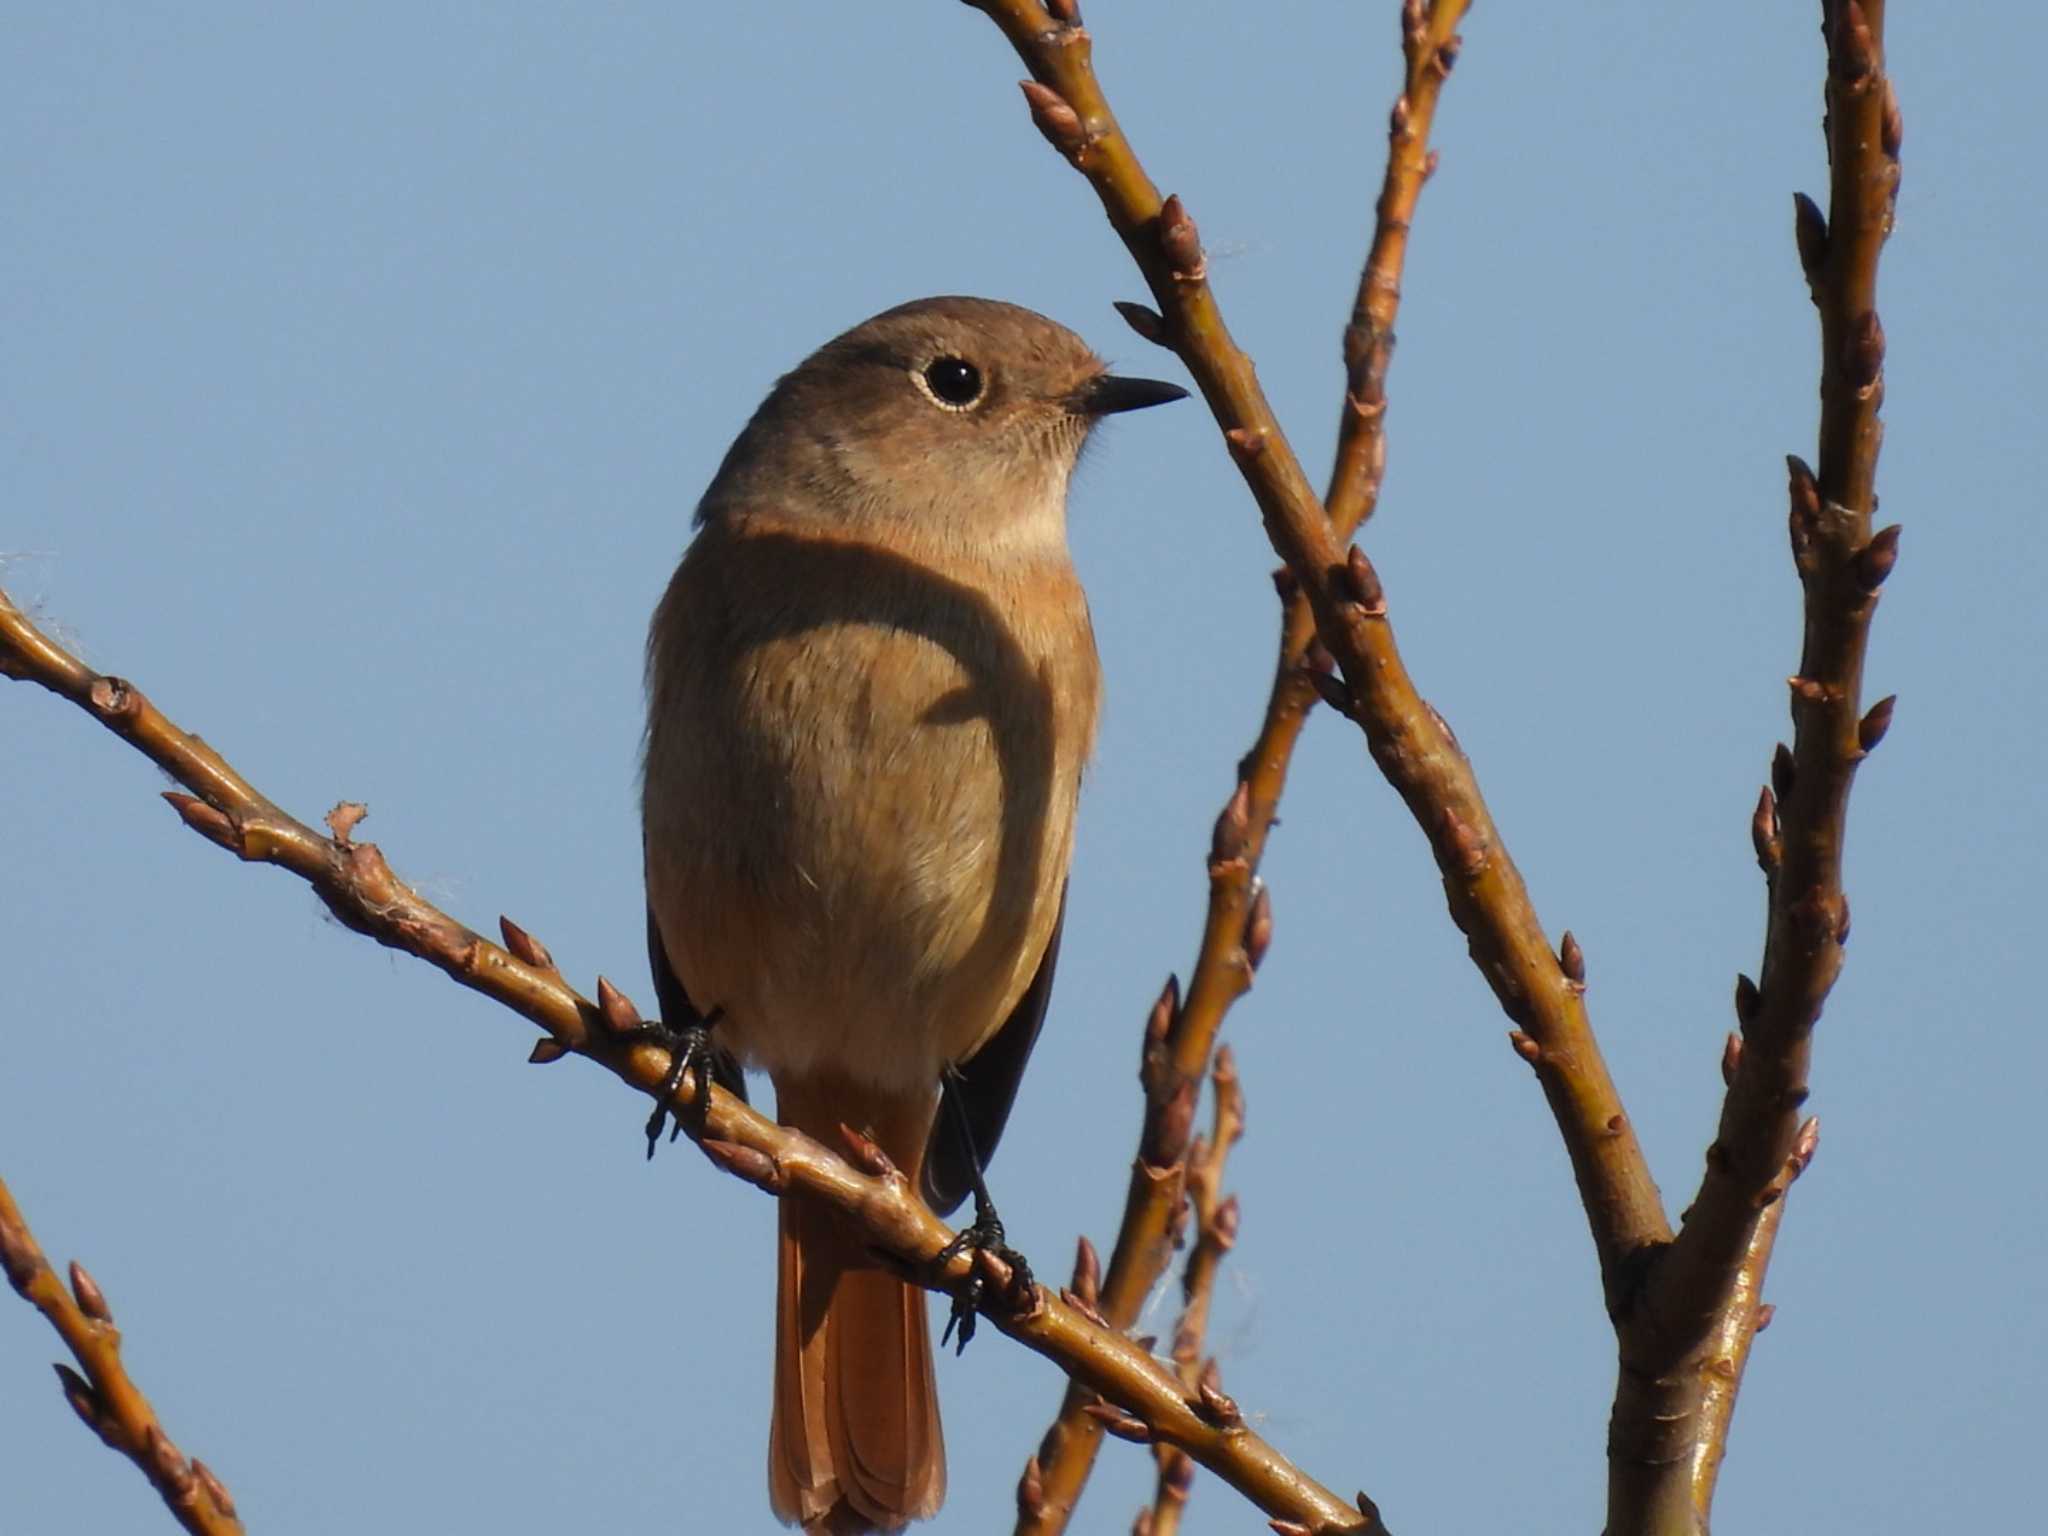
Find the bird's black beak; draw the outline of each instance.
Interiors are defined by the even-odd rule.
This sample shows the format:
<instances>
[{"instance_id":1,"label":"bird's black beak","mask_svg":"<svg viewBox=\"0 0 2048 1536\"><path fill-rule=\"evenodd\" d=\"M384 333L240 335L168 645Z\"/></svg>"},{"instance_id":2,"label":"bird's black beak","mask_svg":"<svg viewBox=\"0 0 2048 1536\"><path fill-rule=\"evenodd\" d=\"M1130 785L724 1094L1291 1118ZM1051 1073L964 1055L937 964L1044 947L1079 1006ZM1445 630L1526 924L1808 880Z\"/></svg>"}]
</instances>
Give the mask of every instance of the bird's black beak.
<instances>
[{"instance_id":1,"label":"bird's black beak","mask_svg":"<svg viewBox=\"0 0 2048 1536\"><path fill-rule=\"evenodd\" d=\"M1186 398L1189 391L1171 383L1148 379L1119 377L1105 373L1097 375L1077 388L1068 398L1069 407L1077 414L1096 417L1146 408Z\"/></svg>"}]
</instances>

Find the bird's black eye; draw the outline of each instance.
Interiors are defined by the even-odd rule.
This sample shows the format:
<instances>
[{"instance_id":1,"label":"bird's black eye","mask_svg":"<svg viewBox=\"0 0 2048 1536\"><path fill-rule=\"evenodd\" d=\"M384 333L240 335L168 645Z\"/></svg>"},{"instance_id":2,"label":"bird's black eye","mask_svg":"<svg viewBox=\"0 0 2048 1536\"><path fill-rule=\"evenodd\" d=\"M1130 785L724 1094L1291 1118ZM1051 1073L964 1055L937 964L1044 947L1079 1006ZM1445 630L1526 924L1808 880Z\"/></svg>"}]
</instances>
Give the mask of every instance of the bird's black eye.
<instances>
[{"instance_id":1,"label":"bird's black eye","mask_svg":"<svg viewBox=\"0 0 2048 1536\"><path fill-rule=\"evenodd\" d=\"M946 356L933 361L924 371L923 379L935 399L941 404L954 409L964 409L979 399L983 391L983 376L974 365L958 357Z\"/></svg>"}]
</instances>

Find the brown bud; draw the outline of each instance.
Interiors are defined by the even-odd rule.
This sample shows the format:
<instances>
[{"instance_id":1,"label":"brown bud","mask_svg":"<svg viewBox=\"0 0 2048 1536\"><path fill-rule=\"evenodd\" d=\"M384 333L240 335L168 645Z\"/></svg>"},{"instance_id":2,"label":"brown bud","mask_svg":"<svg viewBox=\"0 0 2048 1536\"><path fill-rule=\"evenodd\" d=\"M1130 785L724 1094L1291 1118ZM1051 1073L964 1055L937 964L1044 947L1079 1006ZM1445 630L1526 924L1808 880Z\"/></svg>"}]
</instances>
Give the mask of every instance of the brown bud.
<instances>
[{"instance_id":1,"label":"brown bud","mask_svg":"<svg viewBox=\"0 0 2048 1536\"><path fill-rule=\"evenodd\" d=\"M1130 301L1115 301L1113 306L1134 332L1151 344L1171 348L1171 343L1168 337L1167 323L1163 316L1148 306Z\"/></svg>"},{"instance_id":2,"label":"brown bud","mask_svg":"<svg viewBox=\"0 0 2048 1536\"><path fill-rule=\"evenodd\" d=\"M1283 604L1291 603L1300 591L1298 581L1290 567L1283 565L1272 571L1272 580L1277 595Z\"/></svg>"},{"instance_id":3,"label":"brown bud","mask_svg":"<svg viewBox=\"0 0 2048 1536\"><path fill-rule=\"evenodd\" d=\"M1098 1296L1101 1276L1100 1260L1096 1248L1084 1233L1078 1239L1072 1283L1072 1288L1075 1293L1092 1302Z\"/></svg>"},{"instance_id":4,"label":"brown bud","mask_svg":"<svg viewBox=\"0 0 2048 1536\"><path fill-rule=\"evenodd\" d=\"M1509 1032L1508 1036L1511 1046L1520 1057L1533 1066L1539 1062L1542 1054L1540 1047L1533 1037L1518 1029Z\"/></svg>"},{"instance_id":5,"label":"brown bud","mask_svg":"<svg viewBox=\"0 0 2048 1536\"><path fill-rule=\"evenodd\" d=\"M768 1154L733 1143L708 1138L699 1143L705 1155L720 1167L771 1193L781 1194L786 1186L786 1180L775 1160Z\"/></svg>"},{"instance_id":6,"label":"brown bud","mask_svg":"<svg viewBox=\"0 0 2048 1536\"><path fill-rule=\"evenodd\" d=\"M1209 1224L1210 1238L1220 1252L1229 1252L1234 1245L1240 1228L1241 1210L1239 1197L1233 1193L1218 1205Z\"/></svg>"},{"instance_id":7,"label":"brown bud","mask_svg":"<svg viewBox=\"0 0 2048 1536\"><path fill-rule=\"evenodd\" d=\"M1834 935L1837 945L1845 945L1850 935L1851 925L1849 899L1845 891L1837 897L1838 913Z\"/></svg>"},{"instance_id":8,"label":"brown bud","mask_svg":"<svg viewBox=\"0 0 2048 1536\"><path fill-rule=\"evenodd\" d=\"M1440 77L1448 77L1458 58L1462 41L1459 36L1454 35L1439 47L1432 59L1432 67Z\"/></svg>"},{"instance_id":9,"label":"brown bud","mask_svg":"<svg viewBox=\"0 0 2048 1536\"><path fill-rule=\"evenodd\" d=\"M1821 279L1826 262L1829 237L1825 217L1816 203L1804 193L1795 192L1795 238L1801 266L1809 284L1817 284Z\"/></svg>"},{"instance_id":10,"label":"brown bud","mask_svg":"<svg viewBox=\"0 0 2048 1536\"><path fill-rule=\"evenodd\" d=\"M568 1047L551 1036L541 1036L535 1041L527 1059L530 1064L549 1064L561 1059L569 1053Z\"/></svg>"},{"instance_id":11,"label":"brown bud","mask_svg":"<svg viewBox=\"0 0 2048 1536\"><path fill-rule=\"evenodd\" d=\"M1179 1013L1180 1005L1180 990L1177 975L1170 973L1147 1018L1145 1037L1149 1046L1163 1043Z\"/></svg>"},{"instance_id":12,"label":"brown bud","mask_svg":"<svg viewBox=\"0 0 2048 1536\"><path fill-rule=\"evenodd\" d=\"M147 1462L146 1469L173 1500L189 1499L193 1488L193 1480L189 1465L183 1455L158 1424L150 1424L144 1432L144 1456Z\"/></svg>"},{"instance_id":13,"label":"brown bud","mask_svg":"<svg viewBox=\"0 0 2048 1536\"><path fill-rule=\"evenodd\" d=\"M1184 1452L1174 1449L1163 1461L1160 1471L1161 1492L1170 1499L1183 1504L1187 1501L1195 1477L1195 1462Z\"/></svg>"},{"instance_id":14,"label":"brown bud","mask_svg":"<svg viewBox=\"0 0 2048 1536\"><path fill-rule=\"evenodd\" d=\"M1819 680L1795 675L1787 679L1788 686L1796 700L1809 704L1822 704L1830 697L1831 689Z\"/></svg>"},{"instance_id":15,"label":"brown bud","mask_svg":"<svg viewBox=\"0 0 2048 1536\"><path fill-rule=\"evenodd\" d=\"M1400 18L1403 45L1410 45L1418 41L1425 31L1426 18L1423 0L1403 0Z\"/></svg>"},{"instance_id":16,"label":"brown bud","mask_svg":"<svg viewBox=\"0 0 2048 1536\"><path fill-rule=\"evenodd\" d=\"M1302 665L1306 670L1329 675L1336 670L1335 658L1318 636L1311 636L1303 650Z\"/></svg>"},{"instance_id":17,"label":"brown bud","mask_svg":"<svg viewBox=\"0 0 2048 1536\"><path fill-rule=\"evenodd\" d=\"M1412 111L1408 97L1404 92L1396 100L1391 110L1389 126L1391 135L1397 138L1404 138L1409 134Z\"/></svg>"},{"instance_id":18,"label":"brown bud","mask_svg":"<svg viewBox=\"0 0 2048 1536\"><path fill-rule=\"evenodd\" d=\"M1441 812L1440 823L1444 852L1456 869L1467 878L1475 877L1485 868L1487 860L1485 850L1473 828L1460 817L1455 810L1447 806Z\"/></svg>"},{"instance_id":19,"label":"brown bud","mask_svg":"<svg viewBox=\"0 0 2048 1536\"><path fill-rule=\"evenodd\" d=\"M1857 0L1841 0L1834 8L1834 25L1828 39L1830 72L1836 80L1853 87L1866 80L1875 68L1874 42L1862 7Z\"/></svg>"},{"instance_id":20,"label":"brown bud","mask_svg":"<svg viewBox=\"0 0 2048 1536\"><path fill-rule=\"evenodd\" d=\"M77 1371L62 1363L55 1363L53 1367L68 1402L78 1416L86 1425L104 1438L107 1432L102 1426L102 1408L96 1391Z\"/></svg>"},{"instance_id":21,"label":"brown bud","mask_svg":"<svg viewBox=\"0 0 2048 1536\"><path fill-rule=\"evenodd\" d=\"M1057 21L1066 26L1075 26L1080 24L1081 18L1077 0L1045 0L1047 12Z\"/></svg>"},{"instance_id":22,"label":"brown bud","mask_svg":"<svg viewBox=\"0 0 2048 1536\"><path fill-rule=\"evenodd\" d=\"M1206 275L1206 262L1196 226L1177 194L1167 197L1158 216L1158 237L1160 249L1173 276L1181 281L1199 281Z\"/></svg>"},{"instance_id":23,"label":"brown bud","mask_svg":"<svg viewBox=\"0 0 2048 1536\"><path fill-rule=\"evenodd\" d=\"M548 950L529 933L506 916L501 915L499 921L505 948L523 963L539 969L553 971L557 968Z\"/></svg>"},{"instance_id":24,"label":"brown bud","mask_svg":"<svg viewBox=\"0 0 2048 1536\"><path fill-rule=\"evenodd\" d=\"M1360 547L1354 544L1349 548L1341 578L1345 589L1353 601L1361 605L1369 615L1378 616L1386 612L1384 591L1375 569Z\"/></svg>"},{"instance_id":25,"label":"brown bud","mask_svg":"<svg viewBox=\"0 0 2048 1536\"><path fill-rule=\"evenodd\" d=\"M1095 1298L1083 1295L1069 1286L1060 1290L1059 1294L1062 1301L1069 1307L1091 1322L1101 1327L1109 1327L1105 1317L1100 1311Z\"/></svg>"},{"instance_id":26,"label":"brown bud","mask_svg":"<svg viewBox=\"0 0 2048 1536\"><path fill-rule=\"evenodd\" d=\"M111 1311L99 1286L83 1265L74 1260L69 1267L70 1285L79 1308L87 1317L102 1323L112 1323Z\"/></svg>"},{"instance_id":27,"label":"brown bud","mask_svg":"<svg viewBox=\"0 0 2048 1536\"><path fill-rule=\"evenodd\" d=\"M1815 545L1817 528L1821 512L1821 502L1817 482L1809 466L1796 455L1787 457L1790 507L1788 529L1795 566L1802 576L1810 575L1818 566Z\"/></svg>"},{"instance_id":28,"label":"brown bud","mask_svg":"<svg viewBox=\"0 0 2048 1536\"><path fill-rule=\"evenodd\" d=\"M1874 387L1881 374L1885 355L1885 336L1877 313L1873 310L1865 310L1857 317L1845 342L1842 364L1852 386L1860 393L1867 392Z\"/></svg>"},{"instance_id":29,"label":"brown bud","mask_svg":"<svg viewBox=\"0 0 2048 1536\"><path fill-rule=\"evenodd\" d=\"M1271 941L1273 930L1272 906L1269 887L1260 882L1245 919L1242 940L1247 962L1255 973L1265 957Z\"/></svg>"},{"instance_id":30,"label":"brown bud","mask_svg":"<svg viewBox=\"0 0 2048 1536\"><path fill-rule=\"evenodd\" d=\"M1856 575L1859 583L1866 591L1875 592L1892 572L1897 560L1901 526L1895 524L1879 530L1856 556Z\"/></svg>"},{"instance_id":31,"label":"brown bud","mask_svg":"<svg viewBox=\"0 0 2048 1536\"><path fill-rule=\"evenodd\" d=\"M1433 148L1426 153L1421 171L1421 179L1426 182L1436 174L1440 164L1440 153Z\"/></svg>"},{"instance_id":32,"label":"brown bud","mask_svg":"<svg viewBox=\"0 0 2048 1536\"><path fill-rule=\"evenodd\" d=\"M1084 1405L1083 1411L1101 1423L1106 1432L1118 1438L1139 1444L1150 1444L1151 1432L1144 1422L1104 1400L1099 1399L1095 1402Z\"/></svg>"},{"instance_id":33,"label":"brown bud","mask_svg":"<svg viewBox=\"0 0 2048 1536\"><path fill-rule=\"evenodd\" d=\"M1235 460L1241 463L1249 463L1258 459L1267 448L1268 434L1264 429L1233 427L1225 432L1226 445Z\"/></svg>"},{"instance_id":34,"label":"brown bud","mask_svg":"<svg viewBox=\"0 0 2048 1536\"><path fill-rule=\"evenodd\" d=\"M1242 1413L1235 1401L1220 1389L1220 1372L1213 1358L1206 1363L1197 1384L1197 1398L1191 1405L1202 1418L1218 1427L1229 1428L1242 1424Z\"/></svg>"},{"instance_id":35,"label":"brown bud","mask_svg":"<svg viewBox=\"0 0 2048 1536\"><path fill-rule=\"evenodd\" d=\"M1042 1467L1037 1455L1028 1458L1017 1489L1017 1502L1020 1519L1036 1522L1044 1514L1046 1503Z\"/></svg>"},{"instance_id":36,"label":"brown bud","mask_svg":"<svg viewBox=\"0 0 2048 1536\"><path fill-rule=\"evenodd\" d=\"M1153 1510L1150 1506L1140 1507L1134 1519L1130 1536L1153 1536L1154 1524ZM1166 1455L1174 1454L1170 1448L1162 1447L1161 1454Z\"/></svg>"},{"instance_id":37,"label":"brown bud","mask_svg":"<svg viewBox=\"0 0 2048 1536\"><path fill-rule=\"evenodd\" d=\"M1245 859L1250 835L1250 785L1241 779L1215 822L1209 859L1212 865L1230 864Z\"/></svg>"},{"instance_id":38,"label":"brown bud","mask_svg":"<svg viewBox=\"0 0 2048 1536\"><path fill-rule=\"evenodd\" d=\"M1774 874L1782 861L1782 848L1775 799L1770 788L1766 785L1761 790L1752 818L1751 829L1753 846L1759 866L1768 875Z\"/></svg>"},{"instance_id":39,"label":"brown bud","mask_svg":"<svg viewBox=\"0 0 2048 1536\"><path fill-rule=\"evenodd\" d=\"M1884 738L1890 728L1896 702L1896 694L1882 699L1872 706L1859 723L1858 732L1859 745L1865 753L1872 751Z\"/></svg>"},{"instance_id":40,"label":"brown bud","mask_svg":"<svg viewBox=\"0 0 2048 1536\"><path fill-rule=\"evenodd\" d=\"M1735 988L1735 1010L1740 1024L1746 1027L1756 1019L1762 1006L1762 996L1756 983L1745 974L1739 973Z\"/></svg>"},{"instance_id":41,"label":"brown bud","mask_svg":"<svg viewBox=\"0 0 2048 1536\"><path fill-rule=\"evenodd\" d=\"M1759 1334L1769 1327L1776 1309L1774 1304L1760 1302L1754 1312L1753 1333Z\"/></svg>"},{"instance_id":42,"label":"brown bud","mask_svg":"<svg viewBox=\"0 0 2048 1536\"><path fill-rule=\"evenodd\" d=\"M1199 1086L1195 1078L1182 1078L1160 1105L1147 1153L1148 1159L1162 1165L1177 1164L1185 1152L1191 1136Z\"/></svg>"},{"instance_id":43,"label":"brown bud","mask_svg":"<svg viewBox=\"0 0 2048 1536\"><path fill-rule=\"evenodd\" d=\"M1560 967L1567 980L1583 987L1586 976L1583 950L1573 934L1568 929L1562 936L1559 955Z\"/></svg>"},{"instance_id":44,"label":"brown bud","mask_svg":"<svg viewBox=\"0 0 2048 1536\"><path fill-rule=\"evenodd\" d=\"M1892 81L1888 78L1884 81L1880 138L1881 146L1887 157L1896 162L1900 157L1904 133L1903 118Z\"/></svg>"},{"instance_id":45,"label":"brown bud","mask_svg":"<svg viewBox=\"0 0 2048 1536\"><path fill-rule=\"evenodd\" d=\"M1817 1117L1809 1117L1801 1126L1796 1136L1791 1158L1796 1172L1803 1173L1812 1161L1817 1151L1819 1139L1819 1123Z\"/></svg>"},{"instance_id":46,"label":"brown bud","mask_svg":"<svg viewBox=\"0 0 2048 1536\"><path fill-rule=\"evenodd\" d=\"M1076 158L1087 142L1086 131L1077 113L1056 91L1036 81L1020 81L1020 87L1027 101L1033 122L1053 148L1069 159Z\"/></svg>"},{"instance_id":47,"label":"brown bud","mask_svg":"<svg viewBox=\"0 0 2048 1536\"><path fill-rule=\"evenodd\" d=\"M1790 748L1782 742L1775 746L1771 767L1772 788L1781 805L1791 797L1795 782L1795 762Z\"/></svg>"},{"instance_id":48,"label":"brown bud","mask_svg":"<svg viewBox=\"0 0 2048 1536\"><path fill-rule=\"evenodd\" d=\"M188 827L222 847L234 849L238 843L233 824L227 816L212 806L190 795L174 791L162 793L162 797L177 812Z\"/></svg>"},{"instance_id":49,"label":"brown bud","mask_svg":"<svg viewBox=\"0 0 2048 1536\"><path fill-rule=\"evenodd\" d=\"M1721 1059L1721 1074L1725 1085L1732 1085L1740 1065L1743 1048L1742 1039L1731 1031L1726 1038Z\"/></svg>"},{"instance_id":50,"label":"brown bud","mask_svg":"<svg viewBox=\"0 0 2048 1536\"><path fill-rule=\"evenodd\" d=\"M642 1027L643 1021L634 1004L600 974L596 986L600 1013L604 1023L614 1033L629 1033Z\"/></svg>"},{"instance_id":51,"label":"brown bud","mask_svg":"<svg viewBox=\"0 0 2048 1536\"><path fill-rule=\"evenodd\" d=\"M234 1502L227 1488L204 1462L195 1457L189 1464L194 1477L218 1512L229 1520L238 1519L238 1513Z\"/></svg>"},{"instance_id":52,"label":"brown bud","mask_svg":"<svg viewBox=\"0 0 2048 1536\"><path fill-rule=\"evenodd\" d=\"M839 1136L851 1161L860 1169L871 1176L885 1178L898 1172L896 1166L875 1140L862 1131L842 1122L838 1127Z\"/></svg>"}]
</instances>

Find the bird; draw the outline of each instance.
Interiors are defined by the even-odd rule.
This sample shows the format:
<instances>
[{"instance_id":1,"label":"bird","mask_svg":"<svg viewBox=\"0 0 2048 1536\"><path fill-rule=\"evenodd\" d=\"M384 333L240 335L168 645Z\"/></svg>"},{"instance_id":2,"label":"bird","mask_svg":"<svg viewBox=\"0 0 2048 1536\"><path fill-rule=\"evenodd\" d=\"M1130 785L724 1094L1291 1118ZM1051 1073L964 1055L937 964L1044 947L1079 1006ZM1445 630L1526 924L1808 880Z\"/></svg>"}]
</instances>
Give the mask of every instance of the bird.
<instances>
[{"instance_id":1,"label":"bird","mask_svg":"<svg viewBox=\"0 0 2048 1536\"><path fill-rule=\"evenodd\" d=\"M649 625L641 811L650 958L664 1022L682 1021L725 1087L744 1093L743 1069L766 1071L780 1123L831 1144L843 1124L868 1136L940 1216L980 1188L1047 1009L1060 938L1081 780L1096 734L1102 680L1088 606L1067 547L1066 495L1082 447L1101 418L1186 397L1176 384L1118 376L1072 331L1024 307L973 297L933 297L890 308L828 342L777 382L732 445L695 511L695 529ZM898 1529L939 1510L946 1464L923 1291L881 1265L841 1215L795 1192L780 1201L769 1463L770 1505L780 1520L833 1536Z\"/></svg>"}]
</instances>

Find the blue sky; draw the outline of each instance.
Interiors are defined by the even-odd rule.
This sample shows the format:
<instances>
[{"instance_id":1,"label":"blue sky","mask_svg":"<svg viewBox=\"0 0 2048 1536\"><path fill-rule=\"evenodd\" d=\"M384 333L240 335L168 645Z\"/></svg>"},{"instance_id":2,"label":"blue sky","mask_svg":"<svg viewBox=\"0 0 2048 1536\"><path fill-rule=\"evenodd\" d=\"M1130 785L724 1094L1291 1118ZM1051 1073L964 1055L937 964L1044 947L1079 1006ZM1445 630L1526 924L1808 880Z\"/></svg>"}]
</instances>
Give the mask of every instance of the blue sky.
<instances>
[{"instance_id":1,"label":"blue sky","mask_svg":"<svg viewBox=\"0 0 2048 1536\"><path fill-rule=\"evenodd\" d=\"M647 1005L633 779L642 633L704 482L772 378L848 323L923 293L976 292L1045 310L1132 370L1181 376L1108 308L1143 289L1085 187L1030 129L1001 37L966 7L22 4L0 63L6 364L0 371L0 578L98 666L125 674L303 818L350 797L398 870L475 927L510 912L588 989L602 970ZM337 927L295 881L227 859L176 824L143 760L38 690L0 687L8 814L0 820L0 1166L52 1256L87 1261L127 1330L129 1362L184 1447L214 1464L261 1531L762 1529L773 1206L683 1149L640 1162L642 1102L584 1064L526 1068L527 1026ZM1467 746L1548 927L1584 942L1595 1024L1674 1212L1693 1188L1715 1113L1733 977L1758 961L1763 899L1746 832L1798 652L1797 588L1784 542L1783 454L1812 452L1816 332L1791 243L1791 192L1824 193L1817 7L1480 6L1468 20L1405 284L1383 510L1367 534L1411 668ZM1856 785L1847 870L1856 930L1817 1043L1821 1155L1797 1190L1767 1292L1779 1309L1746 1381L1718 1512L1726 1529L2003 1528L2024 1518L2048 1348L2048 1233L2040 1216L2042 718L2039 156L2036 11L1894 5L1890 57L1907 118L1904 192L1881 286L1890 355L1882 518L1907 529L1870 651L1870 693L1901 695L1895 727ZM1251 1122L1229 1175L1244 1208L1211 1333L1230 1393L1313 1474L1373 1493L1395 1530L1597 1529L1613 1356L1588 1242L1549 1115L1447 918L1423 841L1347 727L1323 717L1308 734L1267 866L1278 927L1256 989L1230 1016ZM1145 1007L1197 940L1208 832L1254 724L1271 662L1270 551L1211 424L1191 406L1110 423L1076 484L1072 540L1095 610L1109 688L1052 1017L994 1173L1012 1239L1056 1273L1079 1231L1112 1236L1140 1110L1134 1070ZM1367 237L1398 66L1394 1L1264 8L1188 2L1091 7L1101 74L1140 154L1201 222L1222 304L1306 462L1321 476L1338 419L1338 337ZM56 1340L23 1307L0 1311L0 1413L12 1531L169 1529L147 1486L72 1421L46 1373ZM1006 1529L1016 1476L1060 1394L1051 1368L993 1335L941 1369L954 1492L935 1532ZM1150 1459L1111 1443L1076 1531L1122 1531L1149 1487ZM1260 1523L1204 1475L1185 1528L1201 1536Z\"/></svg>"}]
</instances>

